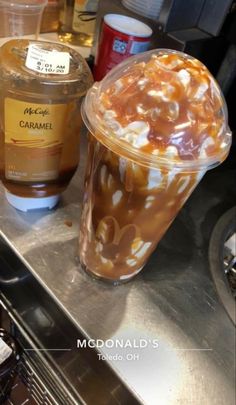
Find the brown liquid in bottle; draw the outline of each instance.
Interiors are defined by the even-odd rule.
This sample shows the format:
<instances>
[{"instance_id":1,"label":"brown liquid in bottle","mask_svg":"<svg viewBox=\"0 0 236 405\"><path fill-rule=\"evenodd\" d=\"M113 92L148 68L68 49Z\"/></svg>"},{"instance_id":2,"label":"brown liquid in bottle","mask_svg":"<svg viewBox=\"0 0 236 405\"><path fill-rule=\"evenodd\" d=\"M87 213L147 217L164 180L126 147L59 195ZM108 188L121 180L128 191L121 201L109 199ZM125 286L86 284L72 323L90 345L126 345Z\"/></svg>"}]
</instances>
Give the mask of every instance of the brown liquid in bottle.
<instances>
[{"instance_id":1,"label":"brown liquid in bottle","mask_svg":"<svg viewBox=\"0 0 236 405\"><path fill-rule=\"evenodd\" d=\"M58 195L66 188L74 173L79 163L79 139L82 122L80 113L81 99L92 82L92 76L86 63L78 53L66 46L35 41L34 44L40 52L56 52L55 57L60 58L59 52L69 53L70 63L69 72L65 74L53 74L32 70L25 66L29 43L25 40L13 40L4 45L0 52L0 119L1 123L0 134L0 177L7 191L19 197L30 198L41 198ZM58 58L58 65L62 65Z\"/></svg>"}]
</instances>

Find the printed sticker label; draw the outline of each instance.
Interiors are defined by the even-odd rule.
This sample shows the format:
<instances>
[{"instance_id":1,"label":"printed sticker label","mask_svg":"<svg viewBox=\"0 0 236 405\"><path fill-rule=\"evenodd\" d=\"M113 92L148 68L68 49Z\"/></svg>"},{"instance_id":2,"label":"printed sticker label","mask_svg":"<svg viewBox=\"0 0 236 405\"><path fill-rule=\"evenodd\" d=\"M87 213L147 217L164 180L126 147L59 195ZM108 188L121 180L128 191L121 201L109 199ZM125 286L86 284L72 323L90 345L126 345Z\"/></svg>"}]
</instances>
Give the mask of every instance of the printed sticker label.
<instances>
[{"instance_id":1,"label":"printed sticker label","mask_svg":"<svg viewBox=\"0 0 236 405\"><path fill-rule=\"evenodd\" d=\"M5 175L7 179L26 181L52 180L57 178L62 150L65 129L69 124L68 122L70 118L72 109L76 107L73 102L66 104L42 104L30 103L10 98L5 98Z\"/></svg>"},{"instance_id":2,"label":"printed sticker label","mask_svg":"<svg viewBox=\"0 0 236 405\"><path fill-rule=\"evenodd\" d=\"M59 52L55 50L50 51L39 48L36 44L29 44L25 65L28 68L34 71L45 74L53 74L64 75L69 73L70 67L70 56L68 52Z\"/></svg>"}]
</instances>

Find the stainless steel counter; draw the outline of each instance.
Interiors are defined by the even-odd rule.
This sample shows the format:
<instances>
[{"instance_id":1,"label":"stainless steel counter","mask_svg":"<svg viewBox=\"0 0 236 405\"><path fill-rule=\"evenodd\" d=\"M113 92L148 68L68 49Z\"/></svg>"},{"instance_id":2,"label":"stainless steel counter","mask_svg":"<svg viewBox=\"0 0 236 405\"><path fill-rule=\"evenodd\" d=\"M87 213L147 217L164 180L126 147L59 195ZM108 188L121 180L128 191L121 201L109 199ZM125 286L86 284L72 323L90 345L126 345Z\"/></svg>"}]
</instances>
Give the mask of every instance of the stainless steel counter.
<instances>
[{"instance_id":1,"label":"stainless steel counter","mask_svg":"<svg viewBox=\"0 0 236 405\"><path fill-rule=\"evenodd\" d=\"M89 338L116 342L117 339L131 342L132 348L101 348L100 352L111 358L105 358L117 374L129 387L141 402L149 405L156 404L160 405L185 404L233 405L235 390L234 375L235 335L234 327L217 297L208 269L206 261L197 245L193 221L188 210L182 212L178 217L143 271L134 281L120 287L112 287L91 279L80 268L77 256L77 239L83 191L82 184L85 150L82 149L82 163L56 210L33 213L22 213L9 206L5 199L3 187L0 187L0 234L78 328ZM141 345L148 346L138 349L134 346Z\"/></svg>"}]
</instances>

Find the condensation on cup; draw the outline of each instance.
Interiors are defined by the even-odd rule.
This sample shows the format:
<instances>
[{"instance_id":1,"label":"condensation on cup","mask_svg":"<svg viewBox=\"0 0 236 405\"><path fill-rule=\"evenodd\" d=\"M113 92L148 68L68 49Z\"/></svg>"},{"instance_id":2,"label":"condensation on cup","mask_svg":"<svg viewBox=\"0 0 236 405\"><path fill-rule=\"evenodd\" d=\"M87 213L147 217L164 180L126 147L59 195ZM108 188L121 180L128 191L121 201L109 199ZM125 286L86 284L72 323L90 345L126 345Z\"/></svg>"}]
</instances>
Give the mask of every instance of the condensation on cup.
<instances>
[{"instance_id":1,"label":"condensation on cup","mask_svg":"<svg viewBox=\"0 0 236 405\"><path fill-rule=\"evenodd\" d=\"M115 66L129 57L148 50L150 43L150 38L152 34L152 31L150 27L142 22L127 16L116 14L106 14L104 18L100 35L98 49L95 60L95 64L93 72L95 80L99 81Z\"/></svg>"},{"instance_id":2,"label":"condensation on cup","mask_svg":"<svg viewBox=\"0 0 236 405\"><path fill-rule=\"evenodd\" d=\"M219 165L227 157L231 143L231 133L228 127L227 108L222 94L218 85L206 67L198 60L183 53L164 49L150 51L130 58L115 68L100 82L95 83L87 94L82 110L83 119L89 130L90 136L84 199L81 221L79 243L80 260L83 268L94 276L118 284L129 280L139 273L174 219L207 170Z\"/></svg>"}]
</instances>

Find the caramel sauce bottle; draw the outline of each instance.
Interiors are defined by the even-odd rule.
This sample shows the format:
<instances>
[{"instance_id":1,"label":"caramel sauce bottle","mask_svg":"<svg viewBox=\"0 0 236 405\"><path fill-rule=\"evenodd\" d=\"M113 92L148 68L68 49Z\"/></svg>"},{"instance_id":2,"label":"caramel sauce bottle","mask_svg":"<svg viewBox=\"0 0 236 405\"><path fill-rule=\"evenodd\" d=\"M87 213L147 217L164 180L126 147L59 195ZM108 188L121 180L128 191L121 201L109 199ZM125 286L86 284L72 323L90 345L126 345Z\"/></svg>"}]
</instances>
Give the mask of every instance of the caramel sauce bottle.
<instances>
[{"instance_id":1,"label":"caramel sauce bottle","mask_svg":"<svg viewBox=\"0 0 236 405\"><path fill-rule=\"evenodd\" d=\"M80 107L82 98L92 83L92 75L86 62L76 51L61 44L36 41L20 40L12 40L0 47L0 177L5 188L8 201L17 208L24 211L40 208L51 208L58 202L59 196L65 189L74 174L79 162L79 153L81 121Z\"/></svg>"}]
</instances>

